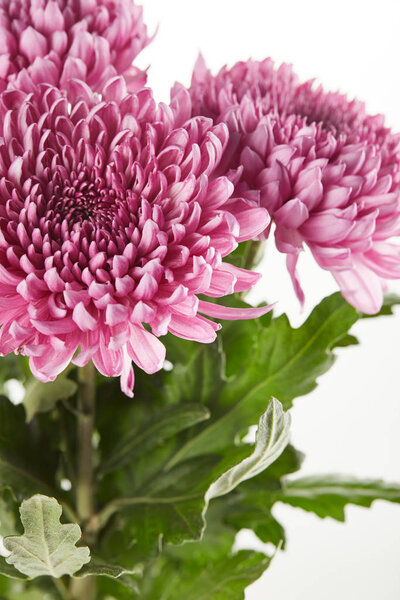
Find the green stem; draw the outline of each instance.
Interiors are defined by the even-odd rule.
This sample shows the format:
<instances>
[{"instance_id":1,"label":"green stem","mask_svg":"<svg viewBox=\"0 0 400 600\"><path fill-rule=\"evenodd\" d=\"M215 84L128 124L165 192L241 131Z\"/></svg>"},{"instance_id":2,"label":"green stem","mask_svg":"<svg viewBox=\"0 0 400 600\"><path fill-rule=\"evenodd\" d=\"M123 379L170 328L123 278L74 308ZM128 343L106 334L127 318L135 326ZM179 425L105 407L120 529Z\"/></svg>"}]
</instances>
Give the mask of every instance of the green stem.
<instances>
[{"instance_id":1,"label":"green stem","mask_svg":"<svg viewBox=\"0 0 400 600\"><path fill-rule=\"evenodd\" d=\"M78 456L76 490L76 510L81 523L86 541L93 542L89 531L86 531L86 526L94 512L94 494L93 485L94 481L93 464L93 436L95 420L95 397L96 393L95 380L95 368L91 362L79 371L78 419ZM74 600L96 600L95 577L85 577L72 580L70 590Z\"/></svg>"},{"instance_id":2,"label":"green stem","mask_svg":"<svg viewBox=\"0 0 400 600\"><path fill-rule=\"evenodd\" d=\"M78 515L82 522L86 522L92 516L94 507L93 490L93 436L95 416L95 373L94 366L91 362L80 370L79 375L80 388L79 392L78 405L79 412L78 421L78 449L79 455L78 459L77 472L76 505Z\"/></svg>"},{"instance_id":3,"label":"green stem","mask_svg":"<svg viewBox=\"0 0 400 600\"><path fill-rule=\"evenodd\" d=\"M248 242L246 247L246 251L243 258L243 268L247 269L251 269L255 267L259 262L261 260L262 254L261 252L263 247L263 243L257 239L252 241Z\"/></svg>"},{"instance_id":4,"label":"green stem","mask_svg":"<svg viewBox=\"0 0 400 600\"><path fill-rule=\"evenodd\" d=\"M71 596L70 595L67 587L62 579L53 579L53 582L59 594L63 600L71 600Z\"/></svg>"}]
</instances>

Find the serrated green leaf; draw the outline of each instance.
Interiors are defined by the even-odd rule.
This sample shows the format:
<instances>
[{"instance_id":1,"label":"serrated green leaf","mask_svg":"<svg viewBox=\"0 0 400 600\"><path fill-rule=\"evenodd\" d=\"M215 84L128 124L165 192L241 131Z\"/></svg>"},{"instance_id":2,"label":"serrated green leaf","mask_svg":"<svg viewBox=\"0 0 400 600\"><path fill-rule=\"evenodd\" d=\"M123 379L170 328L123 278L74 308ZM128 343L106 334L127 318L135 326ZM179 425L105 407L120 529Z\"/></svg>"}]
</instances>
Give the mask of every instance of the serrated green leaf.
<instances>
[{"instance_id":1,"label":"serrated green leaf","mask_svg":"<svg viewBox=\"0 0 400 600\"><path fill-rule=\"evenodd\" d=\"M111 523L124 533L130 561L116 555L115 561L123 565L157 556L161 550L163 557L173 555L170 544L178 544L200 538L204 530L205 495L209 486L244 460L249 466L249 445L241 443L242 436L249 426L257 422L267 403L266 399L275 393L289 407L294 397L308 393L315 387L317 378L329 368L335 359L331 349L354 341L347 332L360 315L338 293L322 301L300 329L293 329L284 315L269 322L244 324L232 350L234 324L224 327L219 337L220 343L208 346L167 338L168 357L173 364L172 372L162 372L153 377L138 372L135 402L121 400L115 387L107 386L113 392L99 408L100 454L107 459L115 450L115 432L123 431L126 438L133 440L118 470L106 473L99 483L99 502L104 507L99 516L106 516L111 502ZM250 468L248 472L253 478L245 480L224 499L227 509L223 522L232 532L249 525L264 540L278 544L284 536L281 525L271 516L271 508L282 492L281 478L298 468L298 455L288 449L265 472L258 474ZM196 423L155 445L146 445L145 451L133 441L158 419L165 407L190 405L194 401L204 404L212 413L209 421ZM235 358L246 345L246 360L242 365L238 359L228 379L224 375L224 356L220 342ZM202 542L191 542L175 550L184 552Z\"/></svg>"},{"instance_id":2,"label":"serrated green leaf","mask_svg":"<svg viewBox=\"0 0 400 600\"><path fill-rule=\"evenodd\" d=\"M358 313L337 293L325 299L316 307L307 320L299 329L293 329L285 315L273 320L267 328L260 330L257 349L254 353L254 358L240 373L221 389L218 399L219 417L187 442L170 461L171 466L192 457L219 451L230 444L232 439L239 433L257 422L259 415L266 409L265 398L273 396L279 398L285 408L290 407L293 399L311 392L317 386L317 378L330 368L335 358L331 350L337 340L343 337L358 318Z\"/></svg>"},{"instance_id":3,"label":"serrated green leaf","mask_svg":"<svg viewBox=\"0 0 400 600\"><path fill-rule=\"evenodd\" d=\"M140 598L144 600L153 600L157 598L164 600L175 600L179 598L186 598L192 600L244 600L244 589L261 576L268 567L271 559L264 554L246 550L242 550L232 555L208 563L206 567L199 569L198 563L189 561L180 563L179 571L173 562L165 563L156 575L142 587Z\"/></svg>"},{"instance_id":4,"label":"serrated green leaf","mask_svg":"<svg viewBox=\"0 0 400 600\"><path fill-rule=\"evenodd\" d=\"M379 480L361 480L354 478L337 475L333 476L312 476L286 481L283 486L282 492L278 495L277 500L316 514L321 518L330 517L343 522L345 518L344 508L348 504L369 507L376 500L383 500L400 504L400 484L389 484Z\"/></svg>"},{"instance_id":5,"label":"serrated green leaf","mask_svg":"<svg viewBox=\"0 0 400 600\"><path fill-rule=\"evenodd\" d=\"M178 433L196 424L208 419L210 415L209 411L205 406L198 404L185 404L169 407L158 414L157 419L139 431L133 429L131 433L123 438L116 446L109 456L104 459L99 469L99 473L103 474L126 463L131 458L134 452L136 457L152 449Z\"/></svg>"},{"instance_id":6,"label":"serrated green leaf","mask_svg":"<svg viewBox=\"0 0 400 600\"><path fill-rule=\"evenodd\" d=\"M201 458L190 461L168 473L159 472L159 476L147 484L143 491L143 496L137 493L131 497L125 497L113 500L99 515L99 519L107 521L112 514L118 513L124 508L125 531L130 533L131 539L136 539L137 547L147 556L163 543L180 544L188 540L200 539L204 528L203 512L206 504L204 496L209 485L214 460Z\"/></svg>"},{"instance_id":7,"label":"serrated green leaf","mask_svg":"<svg viewBox=\"0 0 400 600\"><path fill-rule=\"evenodd\" d=\"M284 548L286 539L285 532L282 526L271 513L265 493L250 493L241 496L235 504L231 505L229 510L226 515L226 522L238 531L242 529L251 529L263 543L273 543L276 547L280 546Z\"/></svg>"},{"instance_id":8,"label":"serrated green leaf","mask_svg":"<svg viewBox=\"0 0 400 600\"><path fill-rule=\"evenodd\" d=\"M337 340L331 348L346 347L360 344L359 343L359 340L354 336L350 334L347 334Z\"/></svg>"},{"instance_id":9,"label":"serrated green leaf","mask_svg":"<svg viewBox=\"0 0 400 600\"><path fill-rule=\"evenodd\" d=\"M76 544L81 537L81 531L78 524L61 524L60 519L63 510L55 498L51 498L38 494L23 502L20 509L21 519L25 533L20 536L12 536L4 539L4 546L11 554L6 558L6 562L16 568L22 573L31 578L46 575L56 578L66 575L72 575L90 560L89 548L85 547L76 548Z\"/></svg>"},{"instance_id":10,"label":"serrated green leaf","mask_svg":"<svg viewBox=\"0 0 400 600\"><path fill-rule=\"evenodd\" d=\"M29 423L37 413L49 411L54 408L57 402L62 399L67 399L75 394L78 387L75 382L63 376L59 376L55 381L44 383L37 380L33 380L29 382L23 402L26 412L26 419Z\"/></svg>"},{"instance_id":11,"label":"serrated green leaf","mask_svg":"<svg viewBox=\"0 0 400 600\"><path fill-rule=\"evenodd\" d=\"M267 411L261 418L255 447L245 444L232 448L228 455L221 460L216 457L189 460L169 471L161 470L156 478L143 489L144 496L135 495L130 498L125 497L111 502L98 516L100 523L122 508L130 509L131 516L126 527L132 531L132 537L137 540L137 544L145 553L149 553L159 540L173 544L180 544L186 541L200 539L205 526L204 515L209 502L213 498L229 493L240 483L254 477L269 466L281 454L288 442L289 416L283 413L280 403L273 399ZM244 460L236 464L237 456Z\"/></svg>"},{"instance_id":12,"label":"serrated green leaf","mask_svg":"<svg viewBox=\"0 0 400 600\"><path fill-rule=\"evenodd\" d=\"M277 459L286 447L289 441L290 415L284 412L281 403L273 398L270 403L267 410L260 418L256 438L256 442L252 454L244 459L238 464L234 466L220 476L209 488L206 495L206 501L226 494L235 488L242 482L254 477L269 467L269 465Z\"/></svg>"},{"instance_id":13,"label":"serrated green leaf","mask_svg":"<svg viewBox=\"0 0 400 600\"><path fill-rule=\"evenodd\" d=\"M99 581L99 590L106 596L118 600L128 600L134 597L143 600L174 600L178 598L195 598L197 593L203 591L203 587L208 591L210 598L242 598L244 588L262 573L270 561L265 555L259 557L261 562L259 569L255 573L254 564L248 568L247 573L240 573L240 566L237 570L238 580L233 579L231 587L223 571L223 565L227 564L227 571L238 566L232 550L235 539L235 530L224 523L224 518L229 508L225 499L217 499L211 504L207 514L207 527L201 541L189 542L179 546L166 546L158 558L153 559L146 564L142 576L136 579L139 589L136 596L130 596L117 584L118 580L114 581L110 579ZM203 578L203 573L210 573L210 578ZM220 588L214 588L218 583L222 584ZM232 596L233 592L238 595ZM199 590L194 591L198 586ZM214 594L224 594L219 596Z\"/></svg>"}]
</instances>

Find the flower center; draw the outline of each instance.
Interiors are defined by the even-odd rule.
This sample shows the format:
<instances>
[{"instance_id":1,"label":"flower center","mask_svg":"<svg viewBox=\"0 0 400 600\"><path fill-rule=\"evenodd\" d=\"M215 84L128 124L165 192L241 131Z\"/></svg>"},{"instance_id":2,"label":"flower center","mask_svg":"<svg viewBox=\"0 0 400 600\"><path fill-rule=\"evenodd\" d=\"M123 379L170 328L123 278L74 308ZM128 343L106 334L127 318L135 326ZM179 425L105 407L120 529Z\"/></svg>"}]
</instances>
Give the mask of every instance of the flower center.
<instances>
[{"instance_id":1,"label":"flower center","mask_svg":"<svg viewBox=\"0 0 400 600\"><path fill-rule=\"evenodd\" d=\"M80 230L85 224L85 230L89 224L93 231L100 230L109 232L123 229L129 225L133 225L137 223L138 200L136 194L131 190L124 187L114 173L111 181L106 181L100 176L95 177L89 167L82 167L78 173L72 171L67 180L63 180L61 173L58 173L58 181L54 188L48 207L56 221L62 225L64 231Z\"/></svg>"}]
</instances>

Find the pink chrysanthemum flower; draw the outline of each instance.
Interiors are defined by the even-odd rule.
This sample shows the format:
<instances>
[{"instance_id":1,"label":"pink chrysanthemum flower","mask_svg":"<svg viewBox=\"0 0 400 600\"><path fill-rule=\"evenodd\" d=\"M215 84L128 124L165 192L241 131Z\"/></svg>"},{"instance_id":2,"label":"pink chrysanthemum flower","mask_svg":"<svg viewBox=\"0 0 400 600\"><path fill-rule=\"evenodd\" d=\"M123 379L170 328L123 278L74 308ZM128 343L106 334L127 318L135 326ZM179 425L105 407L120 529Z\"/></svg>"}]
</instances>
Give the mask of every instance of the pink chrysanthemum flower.
<instances>
[{"instance_id":1,"label":"pink chrysanthemum flower","mask_svg":"<svg viewBox=\"0 0 400 600\"><path fill-rule=\"evenodd\" d=\"M400 163L400 138L385 128L382 115L368 116L362 102L352 101L337 93L325 93L321 87L314 89L313 82L299 83L290 66L284 64L276 70L271 59L260 62L237 63L231 70L224 68L214 78L201 58L196 65L190 91L193 103L193 114L209 115L217 122L227 122L230 132L230 140L218 173L230 171L229 176L236 186L235 193L246 196L259 195L261 205L267 208L275 225L275 238L278 249L287 255L287 264L298 296L302 302L304 297L296 272L297 261L304 244L308 246L319 265L332 273L346 299L364 313L376 313L381 307L386 278L400 278L400 248L389 240L400 233L399 167ZM175 86L173 95L179 94L180 86Z\"/></svg>"},{"instance_id":2,"label":"pink chrysanthemum flower","mask_svg":"<svg viewBox=\"0 0 400 600\"><path fill-rule=\"evenodd\" d=\"M0 304L0 353L19 351L29 356L32 373L43 382L54 379L71 360L80 367L92 359L98 370L108 376L121 375L122 389L130 395L133 385L132 361L148 373L156 372L163 365L165 350L158 337L170 332L182 338L212 343L219 325L199 314L228 319L255 317L269 310L265 307L246 311L227 308L198 299L197 294L218 297L250 288L259 276L222 262L240 241L256 236L269 224L268 212L251 202L232 197L233 185L224 177L212 177L228 139L227 128L202 117L186 120L191 111L189 94L182 95L179 106L156 105L148 88L128 95L124 80L116 77L105 86L102 103L97 101L87 84L73 80L72 104L58 89L42 83L33 95L15 89L2 92L0 112Z\"/></svg>"},{"instance_id":3,"label":"pink chrysanthemum flower","mask_svg":"<svg viewBox=\"0 0 400 600\"><path fill-rule=\"evenodd\" d=\"M70 78L78 78L85 81L94 90L101 91L107 80L118 74L124 75L132 92L143 86L146 80L145 73L132 66L132 61L149 42L146 27L142 19L142 8L134 4L134 0L0 0L0 91L11 85L31 92L35 85L43 82L64 88Z\"/></svg>"}]
</instances>

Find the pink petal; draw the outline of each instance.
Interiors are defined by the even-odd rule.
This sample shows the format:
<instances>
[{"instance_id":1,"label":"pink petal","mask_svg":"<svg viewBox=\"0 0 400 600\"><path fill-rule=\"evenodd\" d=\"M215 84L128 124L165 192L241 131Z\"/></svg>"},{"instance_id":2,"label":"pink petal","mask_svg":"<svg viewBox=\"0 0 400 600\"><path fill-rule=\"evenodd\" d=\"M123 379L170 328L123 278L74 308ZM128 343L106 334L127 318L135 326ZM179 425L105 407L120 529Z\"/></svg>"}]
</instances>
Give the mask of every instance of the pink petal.
<instances>
[{"instance_id":1,"label":"pink petal","mask_svg":"<svg viewBox=\"0 0 400 600\"><path fill-rule=\"evenodd\" d=\"M107 325L114 326L120 323L127 321L129 316L129 311L127 307L123 305L119 304L109 304L106 309L106 317L105 322Z\"/></svg>"},{"instance_id":2,"label":"pink petal","mask_svg":"<svg viewBox=\"0 0 400 600\"><path fill-rule=\"evenodd\" d=\"M215 330L219 328L216 324L200 316L196 316L195 318L189 318L175 314L171 316L171 320L168 329L171 333L185 339L197 341L204 343L212 343L216 338Z\"/></svg>"},{"instance_id":3,"label":"pink petal","mask_svg":"<svg viewBox=\"0 0 400 600\"><path fill-rule=\"evenodd\" d=\"M135 378L134 377L134 372L131 360L127 353L124 359L124 365L120 377L120 381L121 391L126 395L131 398L133 397L133 391Z\"/></svg>"},{"instance_id":4,"label":"pink petal","mask_svg":"<svg viewBox=\"0 0 400 600\"><path fill-rule=\"evenodd\" d=\"M149 374L157 372L161 369L165 359L165 355L166 351L164 345L152 334L140 326L132 326L130 340L127 345L129 355L139 367Z\"/></svg>"},{"instance_id":5,"label":"pink petal","mask_svg":"<svg viewBox=\"0 0 400 600\"><path fill-rule=\"evenodd\" d=\"M305 296L299 280L296 268L299 254L291 253L293 254L287 254L286 259L286 263L292 282L294 290L302 308L304 307L305 300Z\"/></svg>"},{"instance_id":6,"label":"pink petal","mask_svg":"<svg viewBox=\"0 0 400 600\"><path fill-rule=\"evenodd\" d=\"M235 293L246 291L253 287L261 278L261 274L234 266L228 263L222 263L223 269L228 271L232 273L236 280L233 291Z\"/></svg>"},{"instance_id":7,"label":"pink petal","mask_svg":"<svg viewBox=\"0 0 400 600\"><path fill-rule=\"evenodd\" d=\"M72 317L74 321L82 331L87 331L96 329L98 325L97 321L87 310L83 302L80 302L74 307Z\"/></svg>"},{"instance_id":8,"label":"pink petal","mask_svg":"<svg viewBox=\"0 0 400 600\"><path fill-rule=\"evenodd\" d=\"M279 209L274 213L274 219L278 225L282 225L287 228L292 229L296 229L302 225L309 217L309 212L307 207L299 198L295 198L288 201Z\"/></svg>"},{"instance_id":9,"label":"pink petal","mask_svg":"<svg viewBox=\"0 0 400 600\"><path fill-rule=\"evenodd\" d=\"M381 280L375 273L359 262L354 265L353 269L345 271L333 271L332 274L337 282L345 299L357 309L366 314L376 314L381 308L383 301L383 292Z\"/></svg>"},{"instance_id":10,"label":"pink petal","mask_svg":"<svg viewBox=\"0 0 400 600\"><path fill-rule=\"evenodd\" d=\"M69 364L76 350L78 344L75 341L74 343L66 344L64 348L54 352L46 352L40 356L31 356L29 360L29 365L33 375L40 381L44 382L53 381Z\"/></svg>"},{"instance_id":11,"label":"pink petal","mask_svg":"<svg viewBox=\"0 0 400 600\"><path fill-rule=\"evenodd\" d=\"M274 304L266 306L254 308L238 308L226 307L204 301L199 301L199 312L218 319L229 320L241 320L257 318L272 310Z\"/></svg>"},{"instance_id":12,"label":"pink petal","mask_svg":"<svg viewBox=\"0 0 400 600\"><path fill-rule=\"evenodd\" d=\"M315 216L311 216L300 228L300 232L308 241L317 243L332 244L337 243L345 238L352 230L354 226L353 222L349 220L341 218L335 215L326 213L322 213Z\"/></svg>"},{"instance_id":13,"label":"pink petal","mask_svg":"<svg viewBox=\"0 0 400 600\"><path fill-rule=\"evenodd\" d=\"M45 37L31 26L28 26L22 33L19 42L20 49L21 53L25 55L31 63L37 56L44 57L48 51L47 41Z\"/></svg>"}]
</instances>

